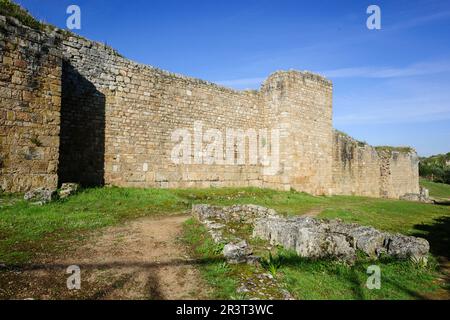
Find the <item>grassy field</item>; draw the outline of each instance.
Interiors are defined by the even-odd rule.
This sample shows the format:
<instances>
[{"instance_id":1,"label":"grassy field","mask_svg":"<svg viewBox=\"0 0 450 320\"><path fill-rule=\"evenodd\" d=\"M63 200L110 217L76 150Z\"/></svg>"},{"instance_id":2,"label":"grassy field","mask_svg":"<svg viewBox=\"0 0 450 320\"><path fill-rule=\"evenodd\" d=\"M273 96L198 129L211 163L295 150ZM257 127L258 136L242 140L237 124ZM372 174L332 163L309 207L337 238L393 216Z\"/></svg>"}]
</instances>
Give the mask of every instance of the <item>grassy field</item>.
<instances>
[{"instance_id":1,"label":"grassy field","mask_svg":"<svg viewBox=\"0 0 450 320\"><path fill-rule=\"evenodd\" d=\"M323 218L340 218L347 221L354 221L364 225L370 225L384 230L425 237L430 241L433 255L447 257L449 244L450 207L401 201L348 196L316 197L296 192L283 192L253 188L236 189L176 190L146 189L99 188L87 189L68 199L43 206L35 206L21 200L19 196L0 195L0 263L19 264L31 261L36 255L44 252L52 254L64 249L68 245L66 240L77 239L88 231L118 224L126 220L144 216L172 214L188 211L194 203L225 205L252 203L270 207L285 215L299 215L313 211ZM390 284L385 291L376 293L361 291L361 279L366 278L365 269L369 261L361 261L352 269L333 263L322 263L293 259L290 252L280 252L290 264L283 265L280 275L288 288L299 298L418 298L435 288L436 267L434 258L426 269L420 269L406 262L383 261L383 269ZM203 267L205 277L217 288L216 297L224 298L236 296L234 279L229 276L227 268L220 260ZM191 225L191 229L187 228L188 241L203 258L213 258L217 253L205 235ZM317 286L321 290L311 290ZM432 195L435 190L430 188Z\"/></svg>"},{"instance_id":2,"label":"grassy field","mask_svg":"<svg viewBox=\"0 0 450 320\"><path fill-rule=\"evenodd\" d=\"M430 191L430 196L438 200L450 200L450 185L446 184L432 182L428 180L424 179L421 179L420 182L421 186L425 187L426 188Z\"/></svg>"}]
</instances>

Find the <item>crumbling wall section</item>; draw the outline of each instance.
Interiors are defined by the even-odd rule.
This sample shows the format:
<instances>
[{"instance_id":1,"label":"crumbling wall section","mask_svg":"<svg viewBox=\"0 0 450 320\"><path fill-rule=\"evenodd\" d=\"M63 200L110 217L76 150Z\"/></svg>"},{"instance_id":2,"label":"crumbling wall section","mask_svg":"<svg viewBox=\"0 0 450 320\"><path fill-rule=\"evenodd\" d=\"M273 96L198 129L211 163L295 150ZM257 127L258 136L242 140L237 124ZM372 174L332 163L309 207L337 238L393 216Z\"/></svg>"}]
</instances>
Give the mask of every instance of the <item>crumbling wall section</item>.
<instances>
[{"instance_id":1,"label":"crumbling wall section","mask_svg":"<svg viewBox=\"0 0 450 320\"><path fill-rule=\"evenodd\" d=\"M398 199L406 194L420 194L419 183L418 156L414 150L407 148L393 148L385 147L375 148L363 142L358 141L338 131L334 131L333 159L333 194L342 195L353 195L390 198Z\"/></svg>"}]
</instances>

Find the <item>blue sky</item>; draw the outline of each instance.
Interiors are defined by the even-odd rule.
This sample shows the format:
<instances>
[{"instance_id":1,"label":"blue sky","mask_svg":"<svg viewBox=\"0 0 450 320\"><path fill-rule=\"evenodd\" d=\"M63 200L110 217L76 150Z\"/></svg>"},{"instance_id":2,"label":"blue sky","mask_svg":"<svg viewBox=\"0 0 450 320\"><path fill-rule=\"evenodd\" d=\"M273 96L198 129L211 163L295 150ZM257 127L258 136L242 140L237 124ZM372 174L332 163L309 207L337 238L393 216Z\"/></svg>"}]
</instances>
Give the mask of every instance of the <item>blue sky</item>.
<instances>
[{"instance_id":1,"label":"blue sky","mask_svg":"<svg viewBox=\"0 0 450 320\"><path fill-rule=\"evenodd\" d=\"M284 69L308 70L325 75L334 82L334 127L373 145L409 145L415 147L420 155L450 152L450 0L405 0L385 1L343 0L337 1L229 0L225 1L197 0L184 1L166 0L18 0L37 18L64 28L67 19L66 8L71 4L79 4L82 14L82 28L78 33L91 39L107 43L130 59L171 71L215 82L238 89L257 88L268 75L277 70ZM368 30L366 8L372 4L380 5L382 17L382 30Z\"/></svg>"}]
</instances>

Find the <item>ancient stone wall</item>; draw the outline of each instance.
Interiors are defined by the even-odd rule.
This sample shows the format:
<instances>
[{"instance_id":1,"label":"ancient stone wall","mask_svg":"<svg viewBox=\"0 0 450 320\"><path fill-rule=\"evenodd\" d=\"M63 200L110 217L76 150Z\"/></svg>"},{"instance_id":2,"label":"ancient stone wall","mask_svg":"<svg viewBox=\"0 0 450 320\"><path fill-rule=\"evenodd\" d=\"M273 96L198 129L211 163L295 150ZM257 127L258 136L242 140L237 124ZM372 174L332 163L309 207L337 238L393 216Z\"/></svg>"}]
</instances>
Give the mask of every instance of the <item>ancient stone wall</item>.
<instances>
[{"instance_id":1,"label":"ancient stone wall","mask_svg":"<svg viewBox=\"0 0 450 320\"><path fill-rule=\"evenodd\" d=\"M227 129L260 129L265 127L265 118L258 94L252 91L240 92L218 86L204 81L181 76L129 61L105 46L76 37L71 37L64 42L66 61L63 76L63 117L61 154L63 159L61 171L74 173L61 175L62 181L73 181L79 172L87 177L79 182L88 182L88 176L104 177L104 182L108 185L143 187L166 187L257 186L261 184L260 176L261 170L259 165L250 165L248 161L242 165L217 163L205 164L205 157L198 158L199 152L194 149L194 125L202 126L203 139L202 144L206 145L208 139L205 135L208 129L220 130L223 142ZM192 136L190 163L177 164L172 161L171 154L178 141L172 141L172 134L178 129L186 129ZM225 156L227 150L224 142L221 147Z\"/></svg>"},{"instance_id":2,"label":"ancient stone wall","mask_svg":"<svg viewBox=\"0 0 450 320\"><path fill-rule=\"evenodd\" d=\"M401 151L390 148L381 148L377 150L381 160L381 166L380 181L381 189L380 196L390 198L399 198L406 194L420 194L419 177L419 172L418 167L419 163L419 159L415 151L411 150L407 150Z\"/></svg>"},{"instance_id":3,"label":"ancient stone wall","mask_svg":"<svg viewBox=\"0 0 450 320\"><path fill-rule=\"evenodd\" d=\"M345 195L359 195L377 197L380 195L380 159L377 152L374 147L370 146L365 143L360 142L338 131L334 131L333 156L333 193Z\"/></svg>"},{"instance_id":4,"label":"ancient stone wall","mask_svg":"<svg viewBox=\"0 0 450 320\"><path fill-rule=\"evenodd\" d=\"M8 191L26 191L35 187L53 188L64 182L79 182L85 185L108 185L132 187L162 187L166 188L259 186L285 190L293 189L317 195L330 194L345 194L397 198L405 194L419 192L417 158L416 152L381 151L334 131L332 127L332 82L310 72L282 71L272 74L258 91L237 91L204 81L178 75L132 62L105 45L72 35L62 35L54 31L38 32L22 26L15 19L0 18L1 37L0 120L0 151L1 189Z\"/></svg>"},{"instance_id":5,"label":"ancient stone wall","mask_svg":"<svg viewBox=\"0 0 450 320\"><path fill-rule=\"evenodd\" d=\"M291 188L313 194L323 195L331 193L332 147L332 83L320 76L306 72L288 71L290 72L278 72L270 76L262 86L261 93L267 106L269 127L280 129L280 169L278 174L273 176L264 176L265 185L272 187L279 187L286 190Z\"/></svg>"},{"instance_id":6,"label":"ancient stone wall","mask_svg":"<svg viewBox=\"0 0 450 320\"><path fill-rule=\"evenodd\" d=\"M59 145L61 93L61 52L57 48L61 38L57 33L36 31L22 25L13 18L0 16L0 169L0 189L12 192L21 192L37 187L57 188L57 176Z\"/></svg>"},{"instance_id":7,"label":"ancient stone wall","mask_svg":"<svg viewBox=\"0 0 450 320\"><path fill-rule=\"evenodd\" d=\"M334 131L333 158L333 194L350 195L358 195L374 197L397 198L409 193L419 194L418 158L416 153L412 150L406 148L405 150L396 150L392 148L375 148L363 142L358 141L338 131Z\"/></svg>"}]
</instances>

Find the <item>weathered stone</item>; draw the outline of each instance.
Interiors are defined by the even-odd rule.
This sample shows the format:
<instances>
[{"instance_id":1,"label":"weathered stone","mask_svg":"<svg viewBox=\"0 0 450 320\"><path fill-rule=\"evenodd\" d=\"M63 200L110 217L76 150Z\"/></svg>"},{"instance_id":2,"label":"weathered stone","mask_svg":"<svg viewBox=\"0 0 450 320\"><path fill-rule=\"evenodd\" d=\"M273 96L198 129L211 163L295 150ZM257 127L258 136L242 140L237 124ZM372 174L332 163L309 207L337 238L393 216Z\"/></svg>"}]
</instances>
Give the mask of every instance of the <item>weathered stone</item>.
<instances>
[{"instance_id":1,"label":"weathered stone","mask_svg":"<svg viewBox=\"0 0 450 320\"><path fill-rule=\"evenodd\" d=\"M270 75L257 91L238 91L205 81L175 74L128 60L107 46L75 35L62 37L58 32L34 30L20 24L19 20L4 18L2 28L9 31L0 39L0 58L2 69L0 73L0 136L10 137L0 141L0 148L9 160L2 165L0 187L9 192L22 192L38 187L57 188L57 181L75 181L85 185L112 185L124 187L160 187L164 188L213 187L266 187L281 190L296 190L316 195L341 194L396 198L406 194L419 193L417 154L413 151L378 152L375 148L338 133L332 128L332 82L319 75L304 71L278 71ZM175 163L171 157L174 146L172 136L178 129L187 128L192 135L195 122L202 122L202 150L206 149L205 135L210 128L221 132L228 159L224 156L211 164L206 154L202 154L192 163ZM273 157L260 157L265 145L280 146L279 151L268 166L265 161ZM224 139L230 129L241 129L250 139ZM238 141L249 141L247 150L235 150ZM245 159L237 166L237 159ZM19 152L26 147L30 152ZM195 150L191 148L190 160ZM228 152L230 148L238 152Z\"/></svg>"},{"instance_id":2,"label":"weathered stone","mask_svg":"<svg viewBox=\"0 0 450 320\"><path fill-rule=\"evenodd\" d=\"M416 262L426 262L428 254L430 247L428 241L424 239L415 237L407 236L396 234L395 235L389 234L385 240L385 246L387 250L388 255L402 259L406 259L409 258Z\"/></svg>"},{"instance_id":3,"label":"weathered stone","mask_svg":"<svg viewBox=\"0 0 450 320\"><path fill-rule=\"evenodd\" d=\"M385 234L371 227L360 226L355 224L345 224L338 220L333 220L335 221L330 221L329 225L330 231L342 234L346 236L348 241L351 242L352 247L360 250L372 257L377 257L383 250L383 246L385 238Z\"/></svg>"},{"instance_id":4,"label":"weathered stone","mask_svg":"<svg viewBox=\"0 0 450 320\"><path fill-rule=\"evenodd\" d=\"M236 205L228 207L217 207L209 205L199 204L201 205L193 205L192 210L193 215L197 217L200 221L204 221L210 219L221 219L226 222L231 221L243 223L254 223L255 220L261 218L276 215L276 211L272 209L266 208L261 206L253 205Z\"/></svg>"},{"instance_id":5,"label":"weathered stone","mask_svg":"<svg viewBox=\"0 0 450 320\"><path fill-rule=\"evenodd\" d=\"M76 183L63 183L58 193L60 198L63 199L75 194L78 192L80 186Z\"/></svg>"},{"instance_id":6,"label":"weathered stone","mask_svg":"<svg viewBox=\"0 0 450 320\"><path fill-rule=\"evenodd\" d=\"M218 207L207 205L194 205L192 209L193 214L205 225L215 241L220 242L225 241L221 233L226 229L229 233L231 228L226 225L231 222L236 223L249 224L253 226L253 237L269 241L271 245L281 245L286 248L295 250L299 256L310 258L324 258L331 257L351 263L356 259L356 250L360 250L372 258L378 258L382 253L402 259L410 258L416 261L426 260L429 249L429 244L425 239L396 235L379 231L372 227L361 226L357 224L344 223L340 220L322 220L309 217L303 217L285 218L280 216L273 210L259 206L249 205L239 205L227 207ZM236 249L235 243L231 243L228 248Z\"/></svg>"},{"instance_id":7,"label":"weathered stone","mask_svg":"<svg viewBox=\"0 0 450 320\"><path fill-rule=\"evenodd\" d=\"M223 250L223 254L229 263L235 264L242 263L246 263L247 261L248 256L252 255L252 251L251 249L245 240L242 241L238 243L230 243L225 245Z\"/></svg>"},{"instance_id":8,"label":"weathered stone","mask_svg":"<svg viewBox=\"0 0 450 320\"><path fill-rule=\"evenodd\" d=\"M24 200L32 202L35 204L41 204L39 205L45 204L57 199L57 191L55 190L44 188L40 188L27 192L24 196Z\"/></svg>"},{"instance_id":9,"label":"weathered stone","mask_svg":"<svg viewBox=\"0 0 450 320\"><path fill-rule=\"evenodd\" d=\"M256 222L253 233L253 237L269 240L272 245L281 245L286 248L295 250L299 256L310 258L323 258L332 257L351 262L356 258L356 252L354 247L352 247L346 236L338 233L333 233L329 232L327 226L312 218L299 218L287 219L279 217L268 219L261 219Z\"/></svg>"},{"instance_id":10,"label":"weathered stone","mask_svg":"<svg viewBox=\"0 0 450 320\"><path fill-rule=\"evenodd\" d=\"M356 256L356 249L360 250L375 259L383 253L402 259L410 258L416 261L426 260L429 250L429 243L424 239L390 234L385 232L381 232L371 227L366 227L355 224L346 224L339 220L325 221L307 217L301 217L288 219L279 217L270 219L261 219L256 222L253 234L254 237L265 239L276 245L281 245L289 249L294 249L300 256L313 258L332 257L352 262Z\"/></svg>"},{"instance_id":11,"label":"weathered stone","mask_svg":"<svg viewBox=\"0 0 450 320\"><path fill-rule=\"evenodd\" d=\"M416 202L433 203L429 196L429 190L425 188L421 187L420 188L420 193L408 193L400 197L401 200L412 201Z\"/></svg>"}]
</instances>

